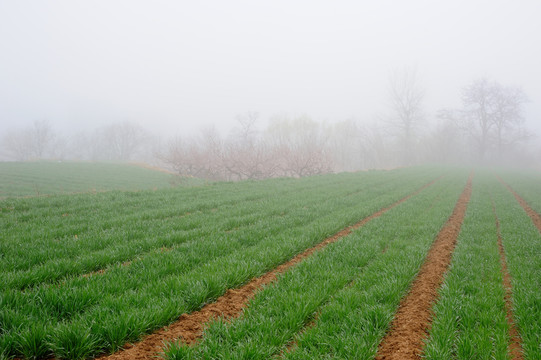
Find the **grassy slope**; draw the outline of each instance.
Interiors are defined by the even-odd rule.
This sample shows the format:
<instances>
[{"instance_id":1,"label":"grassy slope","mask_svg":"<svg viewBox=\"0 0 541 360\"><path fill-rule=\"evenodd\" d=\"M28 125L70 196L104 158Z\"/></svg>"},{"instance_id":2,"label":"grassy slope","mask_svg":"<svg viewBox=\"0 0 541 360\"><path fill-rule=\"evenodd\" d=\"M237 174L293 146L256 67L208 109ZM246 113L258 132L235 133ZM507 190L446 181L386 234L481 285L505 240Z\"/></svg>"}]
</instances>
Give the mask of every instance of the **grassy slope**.
<instances>
[{"instance_id":1,"label":"grassy slope","mask_svg":"<svg viewBox=\"0 0 541 360\"><path fill-rule=\"evenodd\" d=\"M67 162L0 162L0 197L14 197L47 195L67 193L118 190L136 190L160 188L165 188L170 186L171 175L157 171L143 168L135 165L115 163Z\"/></svg>"}]
</instances>

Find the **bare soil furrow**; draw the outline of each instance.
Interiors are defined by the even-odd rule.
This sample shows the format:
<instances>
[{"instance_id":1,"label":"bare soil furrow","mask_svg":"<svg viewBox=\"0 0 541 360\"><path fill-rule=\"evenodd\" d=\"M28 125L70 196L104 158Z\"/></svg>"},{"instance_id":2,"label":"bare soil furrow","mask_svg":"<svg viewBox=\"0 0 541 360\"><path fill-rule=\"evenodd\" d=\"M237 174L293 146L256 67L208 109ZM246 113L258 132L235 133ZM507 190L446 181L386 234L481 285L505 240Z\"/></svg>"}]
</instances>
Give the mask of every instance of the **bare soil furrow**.
<instances>
[{"instance_id":1,"label":"bare soil furrow","mask_svg":"<svg viewBox=\"0 0 541 360\"><path fill-rule=\"evenodd\" d=\"M529 206L527 202L511 188L511 186L504 182L501 178L497 177L500 182L513 194L516 199L526 212L532 220L534 224L541 233L541 215L539 214Z\"/></svg>"},{"instance_id":2,"label":"bare soil furrow","mask_svg":"<svg viewBox=\"0 0 541 360\"><path fill-rule=\"evenodd\" d=\"M194 344L202 335L205 324L214 318L222 317L226 319L232 319L239 316L248 302L258 290L276 279L277 275L281 273L310 256L315 252L349 234L374 219L407 200L438 181L441 177L429 182L413 193L365 218L359 222L346 228L299 254L287 262L280 265L273 270L253 279L248 283L237 289L231 289L214 302L206 305L201 309L192 313L181 315L176 322L149 335L136 344L127 344L124 349L111 355L101 357L100 360L130 360L155 359L163 349L164 343L179 339L188 344Z\"/></svg>"},{"instance_id":3,"label":"bare soil furrow","mask_svg":"<svg viewBox=\"0 0 541 360\"><path fill-rule=\"evenodd\" d=\"M286 346L284 350L278 355L277 359L283 358L286 354L295 350L298 345L297 338L301 337L306 331L315 326L316 326L320 311L323 306L333 299L329 299L325 304L323 304L314 316L312 320L305 325L299 332L296 337L291 340ZM343 289L347 289L353 287L356 279L352 279ZM387 250L389 245L388 244L381 250L381 254L385 254Z\"/></svg>"},{"instance_id":4,"label":"bare soil furrow","mask_svg":"<svg viewBox=\"0 0 541 360\"><path fill-rule=\"evenodd\" d=\"M523 360L522 352L521 339L516 325L514 320L512 298L512 288L511 277L509 273L502 239L500 229L500 223L496 213L494 203L492 204L494 213L498 237L498 244L500 256L501 269L505 294L506 317L509 328L509 332L510 340L509 349L512 360Z\"/></svg>"},{"instance_id":5,"label":"bare soil furrow","mask_svg":"<svg viewBox=\"0 0 541 360\"><path fill-rule=\"evenodd\" d=\"M78 275L83 278L85 278L104 274L111 269L111 264L107 264L109 266L98 270ZM171 251L175 246L169 247L161 246L160 251L164 252ZM235 227L228 230L224 230L224 233L232 233L239 230L241 227ZM153 249L137 255L140 257L144 256L156 250L157 249ZM123 266L127 266L134 262L127 260L120 265ZM361 190L350 193L349 195L355 195L366 190ZM188 212L180 216L177 218L182 218L192 213ZM219 209L214 208L210 210L211 213L215 212ZM134 261L138 261L142 259L140 258L134 260ZM61 284L63 285L65 283L65 279Z\"/></svg>"},{"instance_id":6,"label":"bare soil furrow","mask_svg":"<svg viewBox=\"0 0 541 360\"><path fill-rule=\"evenodd\" d=\"M380 344L377 352L376 359L381 360L398 359L402 360L413 359L420 359L424 345L423 340L427 336L432 316L431 308L436 299L445 274L450 264L456 243L471 195L473 174L471 175L450 217L440 231L431 247L423 264L408 293L402 300L389 331Z\"/></svg>"}]
</instances>

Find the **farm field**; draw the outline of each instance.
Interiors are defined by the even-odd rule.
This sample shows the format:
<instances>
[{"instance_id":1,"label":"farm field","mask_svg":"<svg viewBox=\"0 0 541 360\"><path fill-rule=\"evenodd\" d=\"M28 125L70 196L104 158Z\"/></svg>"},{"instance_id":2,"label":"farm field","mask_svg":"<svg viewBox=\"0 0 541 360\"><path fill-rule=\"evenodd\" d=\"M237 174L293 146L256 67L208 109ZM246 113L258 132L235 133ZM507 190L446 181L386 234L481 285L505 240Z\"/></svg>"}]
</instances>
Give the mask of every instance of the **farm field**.
<instances>
[{"instance_id":1,"label":"farm field","mask_svg":"<svg viewBox=\"0 0 541 360\"><path fill-rule=\"evenodd\" d=\"M318 358L403 359L415 358L446 359L540 359L541 348L541 235L531 216L541 213L541 174L531 173L518 174L500 171L421 167L288 179L210 184L132 192L118 191L25 198L0 199L0 358L41 358L80 359L110 356L110 360L164 357L168 359L314 359ZM433 294L429 302L418 302L419 291ZM415 338L402 339L398 329L404 326ZM413 312L426 312L427 318L407 316ZM531 207L528 215L519 199Z\"/></svg>"},{"instance_id":2,"label":"farm field","mask_svg":"<svg viewBox=\"0 0 541 360\"><path fill-rule=\"evenodd\" d=\"M0 198L11 197L36 196L85 192L90 192L116 190L136 190L166 188L171 187L170 182L172 175L134 165L118 163L96 163L40 161L42 162L0 162Z\"/></svg>"}]
</instances>

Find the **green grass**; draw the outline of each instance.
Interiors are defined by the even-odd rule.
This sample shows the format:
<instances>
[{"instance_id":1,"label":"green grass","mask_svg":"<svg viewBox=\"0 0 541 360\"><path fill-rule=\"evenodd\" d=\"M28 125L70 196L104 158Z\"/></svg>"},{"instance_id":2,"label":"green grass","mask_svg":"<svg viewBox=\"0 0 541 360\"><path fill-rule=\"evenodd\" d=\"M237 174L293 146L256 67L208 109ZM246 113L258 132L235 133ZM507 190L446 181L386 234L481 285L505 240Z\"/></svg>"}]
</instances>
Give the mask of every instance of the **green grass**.
<instances>
[{"instance_id":1,"label":"green grass","mask_svg":"<svg viewBox=\"0 0 541 360\"><path fill-rule=\"evenodd\" d=\"M389 275L389 292L394 294L395 301L400 298L416 268L422 261L423 255L440 228L452 211L455 202L463 187L464 175L462 179L442 180L406 202L399 205L348 236L320 251L281 276L279 280L258 293L238 320L231 322L215 321L209 324L201 343L192 348L179 343L170 345L166 353L167 359L269 359L285 350L286 345L309 323L313 321L316 313L322 312L316 321L316 329L323 331L316 340L315 330L311 329L298 337L299 349L292 353L287 354L286 358L323 358L331 355L337 358L357 358L372 348L365 348L349 327L350 343L345 353L338 350L343 344L334 337L338 320L348 321L347 317L342 316L331 323L334 327L327 333L329 316L334 313L336 304L346 295L358 291L356 283L382 274L380 266L392 267L394 273ZM373 289L368 293L379 304L390 298L388 291L383 299L381 289ZM398 253L407 261L402 266L395 266ZM398 289L396 281L390 278L402 273L402 282ZM387 316L387 320L379 323L385 327L391 317ZM317 346L318 352L311 351L312 344ZM390 306L388 315L392 315L392 306ZM374 329L378 323L370 323ZM327 346L320 346L323 340ZM357 333L358 338L365 334Z\"/></svg>"},{"instance_id":2,"label":"green grass","mask_svg":"<svg viewBox=\"0 0 541 360\"><path fill-rule=\"evenodd\" d=\"M137 190L167 188L171 186L174 176L161 172L144 168L134 165L118 163L66 162L0 162L0 198L11 197L34 196L87 192L97 192L113 190Z\"/></svg>"},{"instance_id":3,"label":"green grass","mask_svg":"<svg viewBox=\"0 0 541 360\"><path fill-rule=\"evenodd\" d=\"M541 214L541 173L537 171L530 171L512 172L500 171L496 173L502 180L511 186L511 188L527 202L529 206L539 214Z\"/></svg>"},{"instance_id":4,"label":"green grass","mask_svg":"<svg viewBox=\"0 0 541 360\"><path fill-rule=\"evenodd\" d=\"M332 358L341 359L371 359L375 356L378 346L388 329L402 297L406 294L411 283L417 274L432 243L441 228L450 215L466 182L467 174L456 175L441 188L439 194L419 198L416 204L408 201L402 211L391 219L391 212L379 218L379 228L374 229L368 226L358 233L367 239L380 236L393 239L386 251L367 266L351 286L338 293L331 302L322 308L315 326L308 329L296 338L297 346L293 351L286 354L285 359L296 359Z\"/></svg>"},{"instance_id":5,"label":"green grass","mask_svg":"<svg viewBox=\"0 0 541 360\"><path fill-rule=\"evenodd\" d=\"M425 350L425 359L508 359L509 329L507 325L503 283L498 245L498 234L492 200L490 185L493 175L479 172L474 179L472 195L453 257L451 266L440 289L438 301L434 308L434 318Z\"/></svg>"},{"instance_id":6,"label":"green grass","mask_svg":"<svg viewBox=\"0 0 541 360\"><path fill-rule=\"evenodd\" d=\"M541 359L541 235L529 217L506 187L494 179L492 186L497 215L500 220L503 244L506 252L508 268L512 279L514 315L520 335L525 359ZM526 199L533 207L537 208L539 201L539 193L534 191L524 191L526 187L511 179L508 184L527 195ZM531 183L527 188L540 189L538 183ZM503 179L508 180L509 176Z\"/></svg>"},{"instance_id":7,"label":"green grass","mask_svg":"<svg viewBox=\"0 0 541 360\"><path fill-rule=\"evenodd\" d=\"M81 190L50 192L55 196L4 196L0 202L0 358L58 359L84 359L113 351L207 304L227 292L276 267L331 235L410 194L432 180L445 176L428 188L293 267L256 295L240 319L227 323L218 321L211 323L200 345L191 348L176 344L169 349L169 358L276 358L293 339L298 345L282 356L291 359L336 358L373 358L399 303L419 269L436 234L450 214L465 183L468 172L438 168L418 168L318 176L308 178L216 183L171 187L166 179L163 187L138 185L132 191L107 185L104 192ZM496 209L513 284L513 305L526 359L539 359L541 339L541 236L508 189L492 175L478 174L474 179L474 190L453 260L436 306L434 324L425 354L429 358L506 358L508 339L492 200ZM537 210L541 205L539 174L497 173ZM52 186L71 182L59 171L50 174Z\"/></svg>"},{"instance_id":8,"label":"green grass","mask_svg":"<svg viewBox=\"0 0 541 360\"><path fill-rule=\"evenodd\" d=\"M314 181L272 181L265 183L239 184L223 184L205 189L166 191L147 194L113 193L90 197L82 195L51 199L19 200L17 208L2 213L0 219L7 220L4 235L6 240L2 249L5 256L0 265L0 278L7 287L23 288L44 282L54 281L64 277L93 271L125 261L132 260L162 247L173 247L181 252L189 242L189 251L197 250L198 257L213 249L223 252L242 244L246 245L256 240L263 231L270 235L282 231L286 227L300 226L313 221L319 214L308 209L317 207L324 212L331 209L326 208L335 195L344 197L343 202L335 202L336 207L357 207L355 201L379 195L383 202L395 195L386 191L401 180L398 175L394 180L387 184L376 177L365 177L362 184L351 183L349 189L340 182L326 184L325 178ZM166 262L168 255L158 252L150 256ZM47 205L42 213L40 204L51 205L59 210L52 213ZM354 220L357 215L353 212L344 218ZM318 193L321 186L326 186L326 192ZM276 192L281 190L281 197L272 197ZM49 226L43 226L41 221L36 225L36 217ZM358 192L358 187L371 191Z\"/></svg>"},{"instance_id":9,"label":"green grass","mask_svg":"<svg viewBox=\"0 0 541 360\"><path fill-rule=\"evenodd\" d=\"M114 192L19 199L11 198L1 202L0 222L4 230L1 239L0 277L5 284L0 295L0 326L2 333L0 352L12 356L38 357L52 353L55 357L75 359L116 350L125 343L175 320L180 314L193 311L223 294L227 289L237 287L283 262L334 233L407 195L442 174L442 170L423 168L369 173L332 175L301 179L277 179L257 182L219 183L201 187L132 192ZM104 274L89 276L81 275L103 268Z\"/></svg>"}]
</instances>

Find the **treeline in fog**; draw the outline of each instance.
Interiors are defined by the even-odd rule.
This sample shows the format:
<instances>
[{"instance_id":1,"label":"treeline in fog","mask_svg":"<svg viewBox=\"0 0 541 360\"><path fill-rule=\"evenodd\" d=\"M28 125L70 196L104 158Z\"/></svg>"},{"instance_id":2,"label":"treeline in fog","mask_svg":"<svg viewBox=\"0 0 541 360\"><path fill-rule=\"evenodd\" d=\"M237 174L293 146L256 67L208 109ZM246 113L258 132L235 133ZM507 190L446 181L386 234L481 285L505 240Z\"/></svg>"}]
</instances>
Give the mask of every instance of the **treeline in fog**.
<instances>
[{"instance_id":1,"label":"treeline in fog","mask_svg":"<svg viewBox=\"0 0 541 360\"><path fill-rule=\"evenodd\" d=\"M4 159L17 161L40 160L68 160L91 161L135 161L152 162L154 149L157 143L157 138L147 129L133 122L125 121L97 128L93 131L87 132L82 131L74 134L67 134L60 132L47 120L40 120L27 127L9 131L2 139L0 151Z\"/></svg>"},{"instance_id":2,"label":"treeline in fog","mask_svg":"<svg viewBox=\"0 0 541 360\"><path fill-rule=\"evenodd\" d=\"M258 179L284 176L299 177L332 172L353 171L376 168L389 168L427 163L538 166L541 162L541 152L532 145L533 136L524 126L522 111L527 99L522 90L485 79L476 80L461 90L462 103L459 108L442 109L436 114L427 114L424 109L425 92L419 85L415 72L403 72L392 77L389 86L387 113L370 122L362 122L351 119L338 122L317 121L308 116L275 116L270 119L260 119L256 111L238 115L237 124L228 134L222 134L212 127L202 129L197 136L176 136L166 139L161 138L148 129L129 121L103 126L89 132L67 135L59 133L48 121L36 121L30 127L12 130L2 138L2 159L20 161L42 159L99 161L129 161L144 162L165 167L183 176L220 180Z\"/></svg>"}]
</instances>

